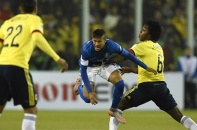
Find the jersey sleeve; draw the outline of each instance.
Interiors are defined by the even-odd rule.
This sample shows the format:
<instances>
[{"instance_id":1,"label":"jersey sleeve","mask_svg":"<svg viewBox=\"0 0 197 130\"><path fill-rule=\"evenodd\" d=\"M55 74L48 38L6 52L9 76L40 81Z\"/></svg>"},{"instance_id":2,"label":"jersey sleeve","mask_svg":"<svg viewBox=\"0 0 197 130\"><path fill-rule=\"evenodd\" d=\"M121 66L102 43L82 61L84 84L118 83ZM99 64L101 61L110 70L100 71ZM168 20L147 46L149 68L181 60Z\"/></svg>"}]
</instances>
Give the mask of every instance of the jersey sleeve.
<instances>
[{"instance_id":1,"label":"jersey sleeve","mask_svg":"<svg viewBox=\"0 0 197 130\"><path fill-rule=\"evenodd\" d=\"M43 23L41 18L37 16L36 16L31 20L34 20L30 22L33 23L33 24L30 29L30 30L32 33L36 31L38 31L42 33L43 34L44 33L43 28Z\"/></svg>"},{"instance_id":2,"label":"jersey sleeve","mask_svg":"<svg viewBox=\"0 0 197 130\"><path fill-rule=\"evenodd\" d=\"M4 39L3 28L3 24L0 28L0 42L2 42L3 44Z\"/></svg>"},{"instance_id":3,"label":"jersey sleeve","mask_svg":"<svg viewBox=\"0 0 197 130\"><path fill-rule=\"evenodd\" d=\"M80 71L82 79L88 92L88 93L92 92L91 86L88 78L87 71L87 67L89 63L90 54L85 45L84 45L82 49L80 61Z\"/></svg>"},{"instance_id":4,"label":"jersey sleeve","mask_svg":"<svg viewBox=\"0 0 197 130\"><path fill-rule=\"evenodd\" d=\"M121 46L117 43L111 40L106 41L109 42L109 46L113 51L114 52L120 54L122 51L123 50Z\"/></svg>"},{"instance_id":5,"label":"jersey sleeve","mask_svg":"<svg viewBox=\"0 0 197 130\"><path fill-rule=\"evenodd\" d=\"M4 37L4 36L1 30L0 31L0 43L3 43L4 39L3 41Z\"/></svg>"},{"instance_id":6,"label":"jersey sleeve","mask_svg":"<svg viewBox=\"0 0 197 130\"><path fill-rule=\"evenodd\" d=\"M89 53L88 50L85 45L84 43L84 46L82 48L80 62L80 64L84 66L88 66L89 62L90 54L89 55L90 51Z\"/></svg>"},{"instance_id":7,"label":"jersey sleeve","mask_svg":"<svg viewBox=\"0 0 197 130\"><path fill-rule=\"evenodd\" d=\"M32 34L33 36L33 38L37 46L43 51L47 54L55 60L53 61L56 61L57 62L60 58L57 54L48 43L47 41L43 36L43 35L37 32L36 32Z\"/></svg>"},{"instance_id":8,"label":"jersey sleeve","mask_svg":"<svg viewBox=\"0 0 197 130\"><path fill-rule=\"evenodd\" d=\"M87 66L88 66L89 62L89 60L85 60L81 54L80 63L80 65Z\"/></svg>"}]
</instances>

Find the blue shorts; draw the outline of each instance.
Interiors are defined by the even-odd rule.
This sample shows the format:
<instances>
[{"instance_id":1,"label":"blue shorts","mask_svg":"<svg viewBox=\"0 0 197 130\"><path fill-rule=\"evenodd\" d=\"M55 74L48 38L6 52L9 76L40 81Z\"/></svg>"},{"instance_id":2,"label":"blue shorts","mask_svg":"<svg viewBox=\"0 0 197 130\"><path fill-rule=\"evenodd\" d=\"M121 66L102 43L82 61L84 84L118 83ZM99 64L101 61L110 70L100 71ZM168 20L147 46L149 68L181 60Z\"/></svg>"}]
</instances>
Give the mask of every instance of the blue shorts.
<instances>
[{"instance_id":1,"label":"blue shorts","mask_svg":"<svg viewBox=\"0 0 197 130\"><path fill-rule=\"evenodd\" d=\"M36 106L37 102L37 95L32 79L31 75L28 70L20 67L8 65L0 65L0 105L5 105L8 100L9 102L12 98L14 102L14 105L22 105L23 108L28 108Z\"/></svg>"},{"instance_id":2,"label":"blue shorts","mask_svg":"<svg viewBox=\"0 0 197 130\"><path fill-rule=\"evenodd\" d=\"M150 101L153 101L161 110L166 111L173 109L177 104L175 100L171 94L170 95L170 91L167 87L167 85L164 81L160 81L158 82L149 82L141 83L133 88L129 90L125 93L123 98L127 99L126 100L126 102L125 106L130 107L128 108L136 107ZM123 105L124 107L124 104L122 104Z\"/></svg>"}]
</instances>

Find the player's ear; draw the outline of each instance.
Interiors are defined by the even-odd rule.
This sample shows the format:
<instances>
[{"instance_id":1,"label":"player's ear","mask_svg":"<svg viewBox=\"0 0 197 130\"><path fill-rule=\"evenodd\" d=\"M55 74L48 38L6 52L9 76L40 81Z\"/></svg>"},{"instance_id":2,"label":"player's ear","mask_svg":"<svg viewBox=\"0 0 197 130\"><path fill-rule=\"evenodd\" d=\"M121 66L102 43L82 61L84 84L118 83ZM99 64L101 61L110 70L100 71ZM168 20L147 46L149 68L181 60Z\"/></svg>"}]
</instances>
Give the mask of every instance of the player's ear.
<instances>
[{"instance_id":1,"label":"player's ear","mask_svg":"<svg viewBox=\"0 0 197 130\"><path fill-rule=\"evenodd\" d=\"M149 34L148 33L147 39L151 39L151 35Z\"/></svg>"},{"instance_id":2,"label":"player's ear","mask_svg":"<svg viewBox=\"0 0 197 130\"><path fill-rule=\"evenodd\" d=\"M22 7L23 6L19 6L19 11L20 13L24 13L24 11Z\"/></svg>"}]
</instances>

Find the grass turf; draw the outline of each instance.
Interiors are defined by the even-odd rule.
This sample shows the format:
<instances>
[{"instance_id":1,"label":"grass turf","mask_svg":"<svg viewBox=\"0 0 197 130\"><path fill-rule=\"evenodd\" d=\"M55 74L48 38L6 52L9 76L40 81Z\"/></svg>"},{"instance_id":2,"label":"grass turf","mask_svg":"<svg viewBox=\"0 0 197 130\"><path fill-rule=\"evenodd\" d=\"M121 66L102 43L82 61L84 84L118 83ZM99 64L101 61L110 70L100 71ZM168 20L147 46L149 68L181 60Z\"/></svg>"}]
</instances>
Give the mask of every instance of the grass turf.
<instances>
[{"instance_id":1,"label":"grass turf","mask_svg":"<svg viewBox=\"0 0 197 130\"><path fill-rule=\"evenodd\" d=\"M109 118L107 114L107 111L39 111L38 114L36 126L37 130L108 130L108 126ZM186 130L183 126L174 120L168 115L162 111L135 111L129 110L131 111L125 111L124 114L125 119L126 117L127 123L125 124L120 124L118 130ZM21 128L21 124L23 117L23 112L22 110L14 111L9 110L5 110L0 119L0 130L20 130ZM191 110L186 110L182 111L185 115L189 116L197 122L197 111Z\"/></svg>"}]
</instances>

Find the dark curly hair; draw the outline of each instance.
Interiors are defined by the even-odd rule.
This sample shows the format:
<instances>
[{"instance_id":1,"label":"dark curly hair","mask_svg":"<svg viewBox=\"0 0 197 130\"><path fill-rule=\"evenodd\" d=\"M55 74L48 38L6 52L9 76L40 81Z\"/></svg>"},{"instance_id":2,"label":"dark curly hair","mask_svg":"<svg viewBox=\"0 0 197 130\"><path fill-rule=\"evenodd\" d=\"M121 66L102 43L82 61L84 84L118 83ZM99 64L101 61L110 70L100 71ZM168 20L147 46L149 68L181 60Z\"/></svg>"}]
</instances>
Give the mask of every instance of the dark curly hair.
<instances>
[{"instance_id":1,"label":"dark curly hair","mask_svg":"<svg viewBox=\"0 0 197 130\"><path fill-rule=\"evenodd\" d=\"M37 0L20 0L20 6L23 8L24 12L28 13L32 13L35 9L37 5Z\"/></svg>"},{"instance_id":2,"label":"dark curly hair","mask_svg":"<svg viewBox=\"0 0 197 130\"><path fill-rule=\"evenodd\" d=\"M151 40L155 42L159 40L160 37L163 30L162 26L159 24L160 23L151 19L147 21L146 21L144 25L147 25L148 27L149 35L151 36Z\"/></svg>"}]
</instances>

